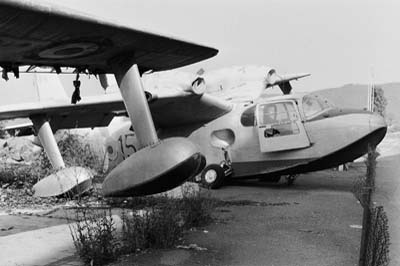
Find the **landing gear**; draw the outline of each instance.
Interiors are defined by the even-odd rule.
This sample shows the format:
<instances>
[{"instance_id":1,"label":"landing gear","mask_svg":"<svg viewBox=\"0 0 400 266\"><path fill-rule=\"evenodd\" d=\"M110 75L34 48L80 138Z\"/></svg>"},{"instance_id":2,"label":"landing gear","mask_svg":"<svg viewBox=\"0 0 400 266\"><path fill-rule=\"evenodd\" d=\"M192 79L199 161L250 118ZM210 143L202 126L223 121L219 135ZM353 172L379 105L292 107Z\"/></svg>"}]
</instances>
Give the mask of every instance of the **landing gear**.
<instances>
[{"instance_id":1,"label":"landing gear","mask_svg":"<svg viewBox=\"0 0 400 266\"><path fill-rule=\"evenodd\" d=\"M220 188L222 186L225 179L225 172L223 168L219 165L217 164L210 164L202 171L201 176L201 182L204 187L214 189Z\"/></svg>"},{"instance_id":2,"label":"landing gear","mask_svg":"<svg viewBox=\"0 0 400 266\"><path fill-rule=\"evenodd\" d=\"M293 185L294 181L297 179L298 175L289 175L285 176L287 186L289 186Z\"/></svg>"},{"instance_id":3,"label":"landing gear","mask_svg":"<svg viewBox=\"0 0 400 266\"><path fill-rule=\"evenodd\" d=\"M223 153L224 157L224 160L219 163L221 164L211 164L206 167L201 173L201 182L203 186L207 188L216 189L220 188L223 184L226 178L232 175L233 171L231 164L231 160L228 152L226 148L222 148Z\"/></svg>"},{"instance_id":4,"label":"landing gear","mask_svg":"<svg viewBox=\"0 0 400 266\"><path fill-rule=\"evenodd\" d=\"M273 183L278 183L280 181L281 177L282 176L275 176L267 180L270 182Z\"/></svg>"}]
</instances>

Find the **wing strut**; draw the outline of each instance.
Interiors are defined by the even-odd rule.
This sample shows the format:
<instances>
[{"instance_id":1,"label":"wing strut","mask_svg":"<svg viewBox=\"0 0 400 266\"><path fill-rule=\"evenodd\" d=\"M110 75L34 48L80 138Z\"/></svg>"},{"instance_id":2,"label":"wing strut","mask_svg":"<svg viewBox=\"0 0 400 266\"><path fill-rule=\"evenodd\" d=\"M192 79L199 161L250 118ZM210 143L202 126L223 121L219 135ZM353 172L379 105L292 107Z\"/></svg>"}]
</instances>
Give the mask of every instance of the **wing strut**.
<instances>
[{"instance_id":1,"label":"wing strut","mask_svg":"<svg viewBox=\"0 0 400 266\"><path fill-rule=\"evenodd\" d=\"M58 171L42 179L33 186L35 196L44 197L64 195L74 189L78 194L83 192L90 188L92 175L90 171L81 167L70 167L66 168L65 164L52 131L51 127L47 119L44 115L37 115L30 117L40 141L49 159L52 167Z\"/></svg>"},{"instance_id":2,"label":"wing strut","mask_svg":"<svg viewBox=\"0 0 400 266\"><path fill-rule=\"evenodd\" d=\"M134 64L126 70L125 67L116 67L115 76L128 113L130 118L140 146L139 149L156 143L159 141L152 118L145 94L137 64Z\"/></svg>"},{"instance_id":3,"label":"wing strut","mask_svg":"<svg viewBox=\"0 0 400 266\"><path fill-rule=\"evenodd\" d=\"M44 116L35 116L31 118L32 122L34 126L35 130L44 149L49 159L51 164L54 169L58 169L65 168L65 164L61 154L49 123Z\"/></svg>"},{"instance_id":4,"label":"wing strut","mask_svg":"<svg viewBox=\"0 0 400 266\"><path fill-rule=\"evenodd\" d=\"M145 94L137 64L132 60L126 60L126 56L121 60L116 60L111 63L126 108L137 136L140 147L139 151L133 154L113 169L108 175L103 183L103 194L106 196L134 196L152 194L165 191L173 188L179 185L202 170L201 166L205 159L197 146L185 138L172 138L163 140L159 140L154 125Z\"/></svg>"}]
</instances>

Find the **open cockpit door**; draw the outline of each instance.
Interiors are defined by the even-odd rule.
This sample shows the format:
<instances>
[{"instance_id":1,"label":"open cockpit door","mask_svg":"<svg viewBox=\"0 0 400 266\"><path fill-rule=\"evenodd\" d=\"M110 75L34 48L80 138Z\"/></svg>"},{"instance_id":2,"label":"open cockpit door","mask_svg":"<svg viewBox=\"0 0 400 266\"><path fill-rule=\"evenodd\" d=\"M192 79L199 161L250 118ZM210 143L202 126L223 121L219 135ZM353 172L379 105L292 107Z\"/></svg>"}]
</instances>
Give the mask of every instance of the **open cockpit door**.
<instances>
[{"instance_id":1,"label":"open cockpit door","mask_svg":"<svg viewBox=\"0 0 400 266\"><path fill-rule=\"evenodd\" d=\"M256 108L257 127L259 138L261 152L270 152L303 148L310 146L310 142L300 116L297 106L294 101L290 100L276 102L264 103L258 104Z\"/></svg>"}]
</instances>

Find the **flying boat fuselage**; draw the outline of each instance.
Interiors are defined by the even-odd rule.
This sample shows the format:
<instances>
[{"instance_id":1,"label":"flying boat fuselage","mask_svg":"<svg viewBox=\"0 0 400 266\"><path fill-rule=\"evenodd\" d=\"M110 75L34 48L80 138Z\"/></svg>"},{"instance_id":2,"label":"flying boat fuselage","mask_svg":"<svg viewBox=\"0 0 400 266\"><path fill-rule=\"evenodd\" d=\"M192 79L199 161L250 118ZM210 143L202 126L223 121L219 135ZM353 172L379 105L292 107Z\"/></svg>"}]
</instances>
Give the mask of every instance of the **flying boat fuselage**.
<instances>
[{"instance_id":1,"label":"flying boat fuselage","mask_svg":"<svg viewBox=\"0 0 400 266\"><path fill-rule=\"evenodd\" d=\"M346 109L337 108L326 100L315 94L292 94L269 98L260 98L254 102L240 103L235 103L230 112L202 126L188 126L176 128L159 129L159 134L161 138L172 136L186 136L200 147L200 151L206 156L207 165L218 164L229 159L233 171L232 178L240 178L265 177L296 174L334 167L353 160L365 154L368 150L368 145L375 146L382 140L386 133L387 125L381 116L364 110ZM110 168L117 164L136 150L134 132L129 131L129 123L115 133L108 142L108 146L113 147L113 153L110 159Z\"/></svg>"}]
</instances>

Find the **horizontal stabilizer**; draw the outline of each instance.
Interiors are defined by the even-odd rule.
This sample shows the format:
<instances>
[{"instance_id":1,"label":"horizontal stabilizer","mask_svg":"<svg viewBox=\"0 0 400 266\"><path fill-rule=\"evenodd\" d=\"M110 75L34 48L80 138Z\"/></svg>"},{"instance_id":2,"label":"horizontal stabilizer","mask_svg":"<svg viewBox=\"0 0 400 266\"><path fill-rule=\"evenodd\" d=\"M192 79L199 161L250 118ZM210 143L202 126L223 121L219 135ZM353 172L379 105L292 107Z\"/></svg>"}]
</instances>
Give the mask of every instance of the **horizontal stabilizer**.
<instances>
[{"instance_id":1,"label":"horizontal stabilizer","mask_svg":"<svg viewBox=\"0 0 400 266\"><path fill-rule=\"evenodd\" d=\"M295 80L306 77L312 75L308 73L293 74L285 75L278 75L274 69L271 69L268 73L266 79L266 88L267 88L278 85L284 94L290 94L292 88L290 82L290 81Z\"/></svg>"}]
</instances>

